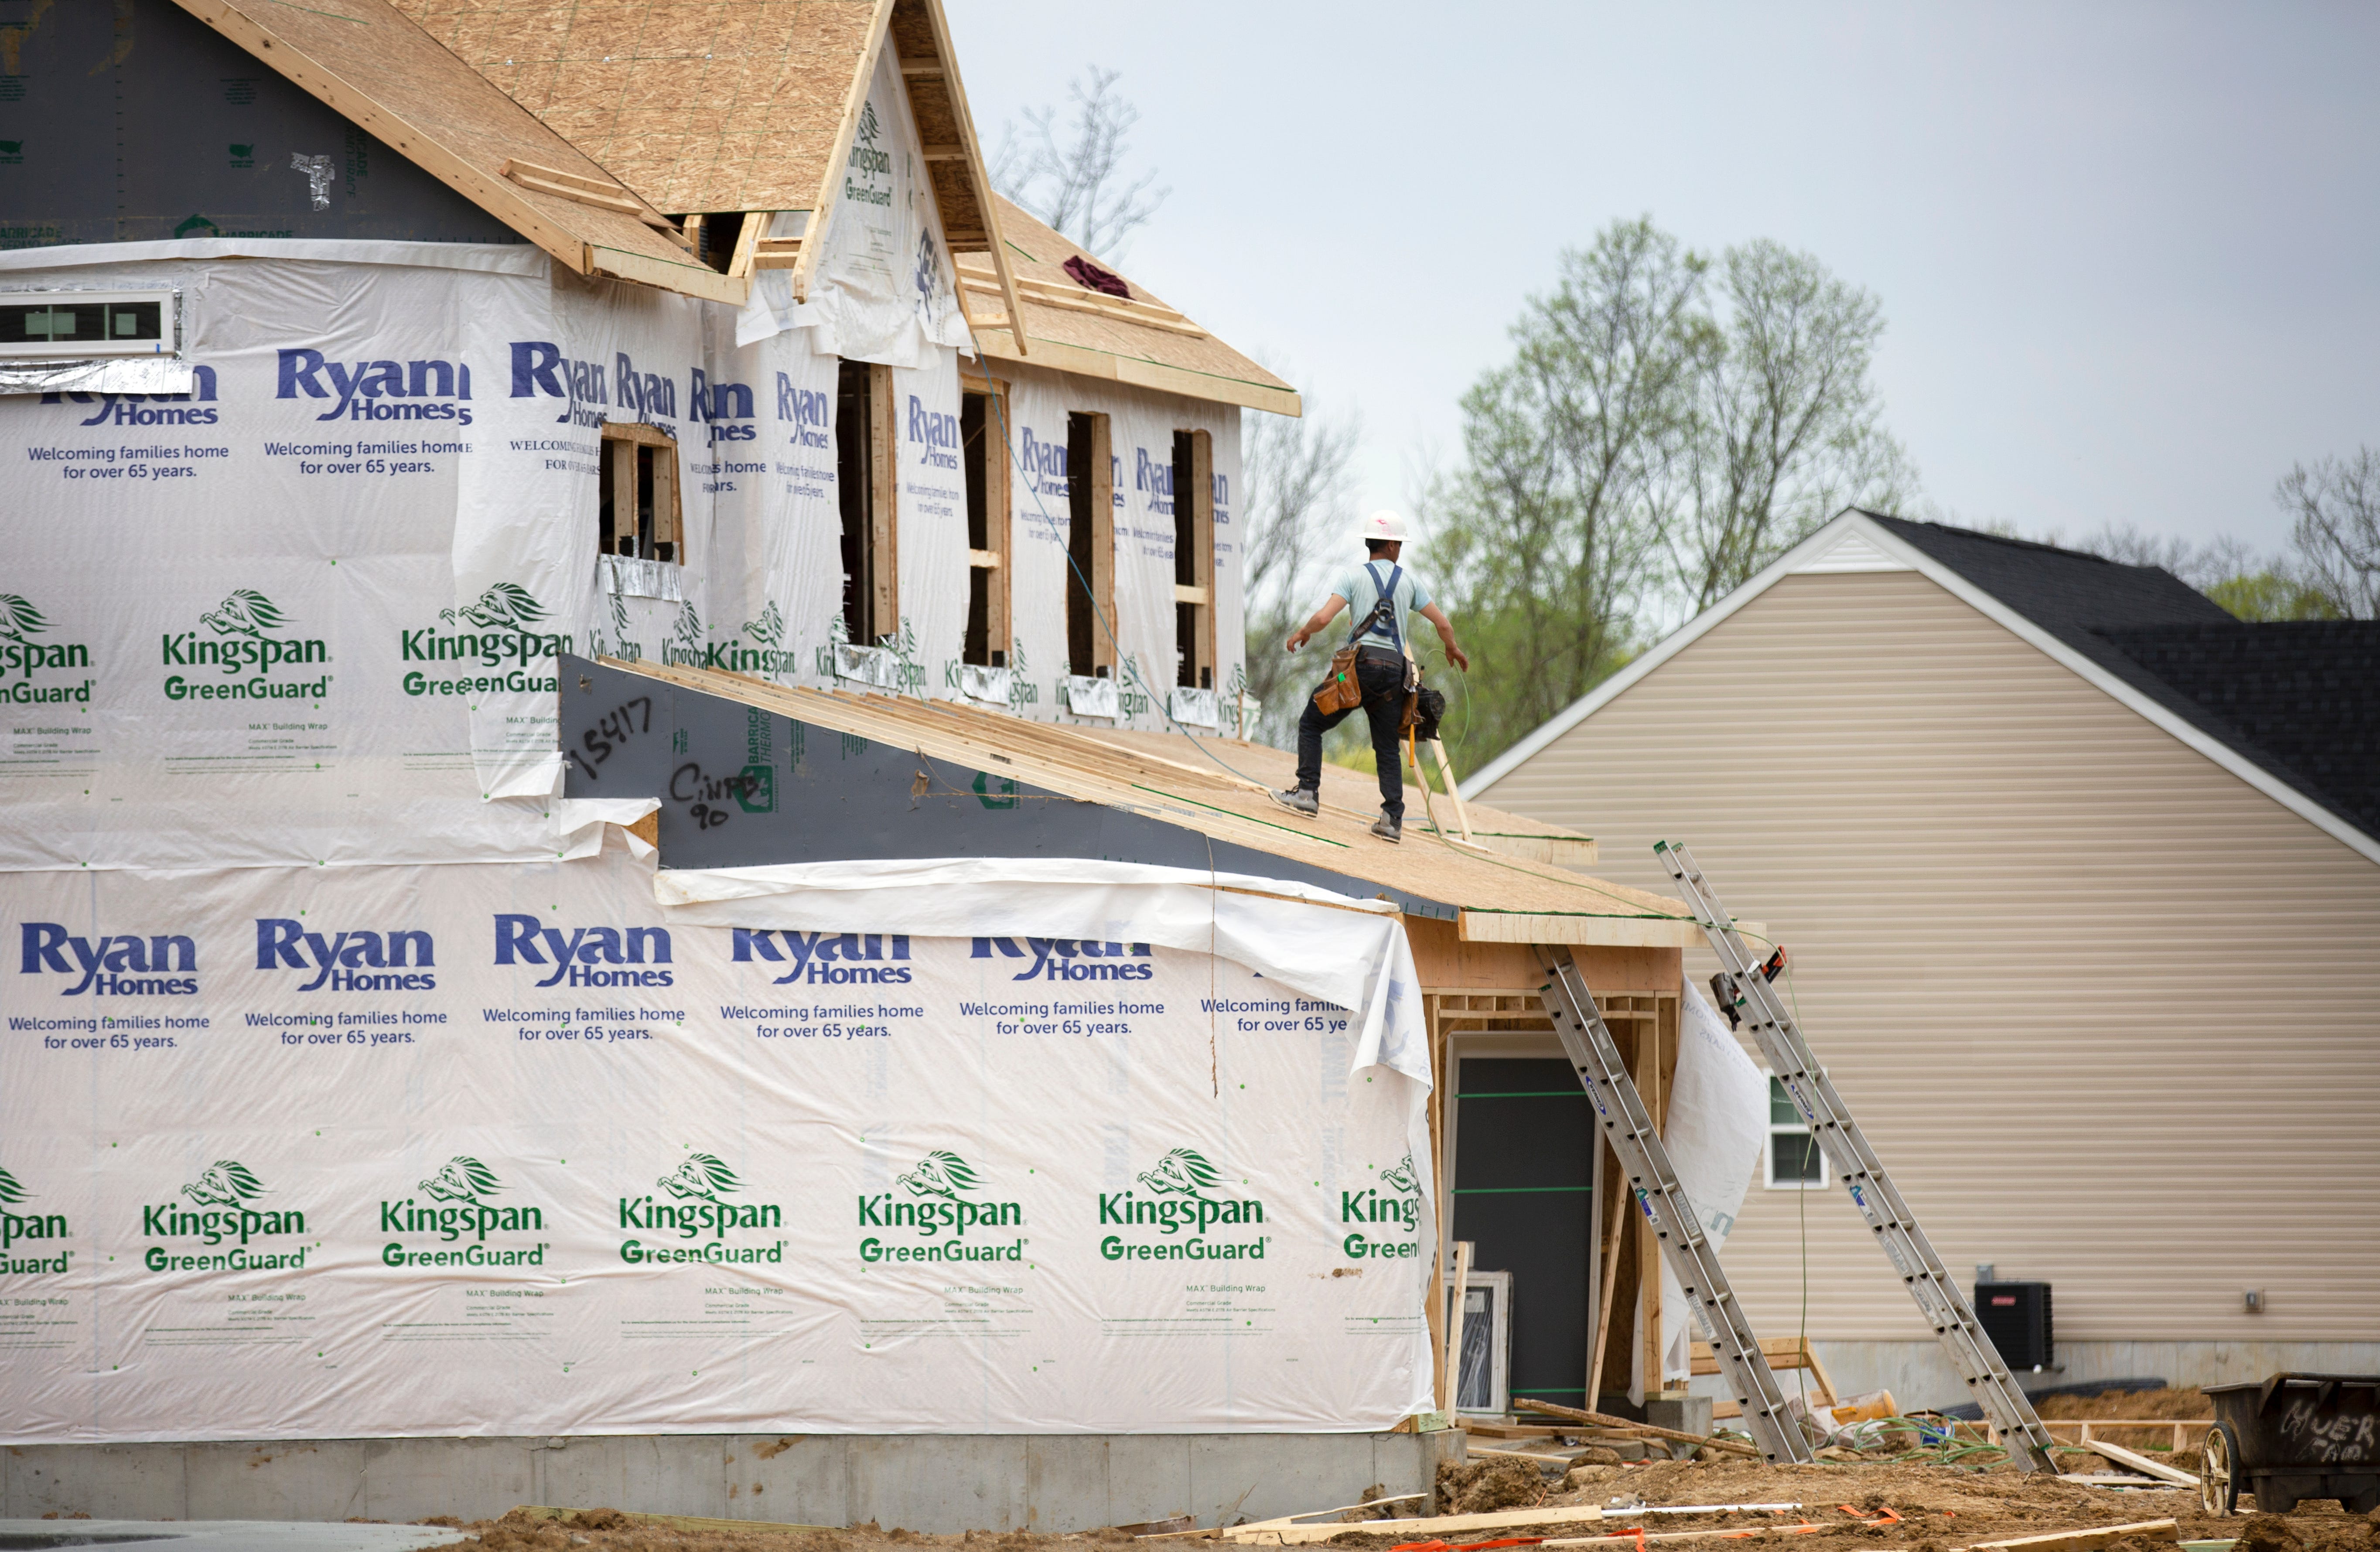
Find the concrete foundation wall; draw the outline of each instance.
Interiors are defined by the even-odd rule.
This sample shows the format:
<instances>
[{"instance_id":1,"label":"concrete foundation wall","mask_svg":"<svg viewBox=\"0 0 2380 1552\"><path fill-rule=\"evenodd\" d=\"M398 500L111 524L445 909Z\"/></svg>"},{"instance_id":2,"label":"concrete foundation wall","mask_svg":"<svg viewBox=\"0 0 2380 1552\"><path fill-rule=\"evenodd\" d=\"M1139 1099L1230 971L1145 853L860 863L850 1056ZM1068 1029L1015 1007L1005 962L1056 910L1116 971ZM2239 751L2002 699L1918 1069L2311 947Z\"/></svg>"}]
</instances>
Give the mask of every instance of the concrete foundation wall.
<instances>
[{"instance_id":1,"label":"concrete foundation wall","mask_svg":"<svg viewBox=\"0 0 2380 1552\"><path fill-rule=\"evenodd\" d=\"M2309 1342L2165 1341L2060 1341L2056 1345L2057 1370L2018 1373L2019 1385L2032 1391L2106 1379L2157 1376L2182 1388L2262 1379L2277 1371L2380 1374L2380 1341ZM1946 1409L1973 1400L1937 1341L1834 1341L1813 1339L1812 1346L1841 1393L1847 1395L1888 1388L1900 1409ZM1723 1388L1714 1376L1694 1379L1693 1392L1718 1396ZM1788 1395L1795 1394L1803 1376L1788 1369L1778 1376Z\"/></svg>"},{"instance_id":2,"label":"concrete foundation wall","mask_svg":"<svg viewBox=\"0 0 2380 1552\"><path fill-rule=\"evenodd\" d=\"M1460 1432L1424 1434L1081 1436L640 1436L540 1438L435 1438L10 1447L0 1450L0 1519L34 1519L52 1512L126 1519L415 1520L436 1513L480 1519L528 1503L839 1526L866 1522L940 1534L977 1529L1065 1532L1193 1514L1205 1525L1354 1503L1376 1483L1390 1493L1431 1490L1438 1460L1460 1453Z\"/></svg>"}]
</instances>

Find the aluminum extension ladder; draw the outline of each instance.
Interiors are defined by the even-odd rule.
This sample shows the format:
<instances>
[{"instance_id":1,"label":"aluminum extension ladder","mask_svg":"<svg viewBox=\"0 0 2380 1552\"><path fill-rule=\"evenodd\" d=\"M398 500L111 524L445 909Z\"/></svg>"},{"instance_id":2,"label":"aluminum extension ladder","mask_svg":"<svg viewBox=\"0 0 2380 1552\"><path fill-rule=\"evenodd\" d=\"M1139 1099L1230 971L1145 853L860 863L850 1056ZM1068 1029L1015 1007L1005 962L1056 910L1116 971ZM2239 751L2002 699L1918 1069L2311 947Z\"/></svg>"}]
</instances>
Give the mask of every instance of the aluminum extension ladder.
<instances>
[{"instance_id":1,"label":"aluminum extension ladder","mask_svg":"<svg viewBox=\"0 0 2380 1552\"><path fill-rule=\"evenodd\" d=\"M1809 1462L1815 1456L1740 1308L1657 1130L1585 979L1565 955L1549 966L1550 981L1541 991L1548 1012L1639 1205L1708 1338L1755 1442L1769 1463Z\"/></svg>"},{"instance_id":2,"label":"aluminum extension ladder","mask_svg":"<svg viewBox=\"0 0 2380 1552\"><path fill-rule=\"evenodd\" d=\"M1752 953L1686 849L1663 841L1654 846L1724 967L1726 985L1734 988L1732 1014L1742 1018L1821 1148L1984 1413L1996 1425L2012 1461L2021 1470L2058 1472L2052 1439L1890 1179L1770 982L1783 964L1779 956L1766 966Z\"/></svg>"}]
</instances>

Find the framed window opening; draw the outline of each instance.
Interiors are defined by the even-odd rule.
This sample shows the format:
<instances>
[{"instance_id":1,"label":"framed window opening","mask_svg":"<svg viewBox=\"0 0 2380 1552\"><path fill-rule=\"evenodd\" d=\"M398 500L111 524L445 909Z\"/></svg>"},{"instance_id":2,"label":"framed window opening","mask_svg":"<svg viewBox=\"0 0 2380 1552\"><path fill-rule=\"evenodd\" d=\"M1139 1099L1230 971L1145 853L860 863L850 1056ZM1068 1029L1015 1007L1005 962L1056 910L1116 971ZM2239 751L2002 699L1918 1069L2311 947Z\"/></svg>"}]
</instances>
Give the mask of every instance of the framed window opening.
<instances>
[{"instance_id":1,"label":"framed window opening","mask_svg":"<svg viewBox=\"0 0 2380 1552\"><path fill-rule=\"evenodd\" d=\"M1210 690L1216 687L1217 651L1215 631L1212 434L1202 430L1174 432L1172 455L1172 502L1174 525L1175 685Z\"/></svg>"},{"instance_id":2,"label":"framed window opening","mask_svg":"<svg viewBox=\"0 0 2380 1552\"><path fill-rule=\"evenodd\" d=\"M1825 1189L1829 1183L1828 1164L1818 1145L1780 1079L1768 1075L1769 1134L1765 1157L1764 1183L1767 1188L1788 1190Z\"/></svg>"},{"instance_id":3,"label":"framed window opening","mask_svg":"<svg viewBox=\"0 0 2380 1552\"><path fill-rule=\"evenodd\" d=\"M1005 430L1008 411L1006 384L988 378L984 389L966 388L962 394L962 462L967 510L969 584L968 615L963 644L963 661L968 665L1005 668L1011 638L1011 546L1012 509Z\"/></svg>"},{"instance_id":4,"label":"framed window opening","mask_svg":"<svg viewBox=\"0 0 2380 1552\"><path fill-rule=\"evenodd\" d=\"M604 554L681 564L685 563L677 442L659 428L648 424L606 422L602 429L599 507L599 551Z\"/></svg>"},{"instance_id":5,"label":"framed window opening","mask_svg":"<svg viewBox=\"0 0 2380 1552\"><path fill-rule=\"evenodd\" d=\"M1113 677L1116 672L1114 590L1114 470L1110 418L1106 413L1078 413L1069 415L1067 450L1070 565L1066 583L1069 672L1078 677Z\"/></svg>"},{"instance_id":6,"label":"framed window opening","mask_svg":"<svg viewBox=\"0 0 2380 1552\"><path fill-rule=\"evenodd\" d=\"M848 641L871 647L898 637L896 460L892 441L896 424L892 409L891 367L846 360L839 364L835 430L843 576L842 609Z\"/></svg>"}]
</instances>

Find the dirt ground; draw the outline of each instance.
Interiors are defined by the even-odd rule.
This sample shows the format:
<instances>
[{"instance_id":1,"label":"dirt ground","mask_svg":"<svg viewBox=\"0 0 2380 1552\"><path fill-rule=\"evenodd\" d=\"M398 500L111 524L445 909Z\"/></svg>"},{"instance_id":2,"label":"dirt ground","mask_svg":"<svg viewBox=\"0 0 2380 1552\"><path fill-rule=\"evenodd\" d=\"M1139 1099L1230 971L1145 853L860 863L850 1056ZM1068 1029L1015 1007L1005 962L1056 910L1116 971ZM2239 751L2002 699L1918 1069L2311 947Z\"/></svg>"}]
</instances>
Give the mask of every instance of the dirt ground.
<instances>
[{"instance_id":1,"label":"dirt ground","mask_svg":"<svg viewBox=\"0 0 2380 1552\"><path fill-rule=\"evenodd\" d=\"M1765 1528L1762 1541L1790 1540L1794 1552L1951 1552L1976 1543L2067 1529L2173 1518L2184 1540L2243 1538L2236 1552L2380 1552L2374 1517L2346 1515L2338 1504L2308 1502L2288 1518L2244 1515L2220 1520L2201 1514L2195 1491L2106 1490L2006 1470L1981 1472L1937 1465L1866 1461L1779 1467L1731 1460L1581 1467L1561 1480L1541 1479L1535 1490L1536 1504L1590 1506L1639 1497L1650 1507L1798 1502L1803 1509L1779 1514L1634 1515L1614 1510L1603 1521L1509 1533L1490 1530L1454 1538L1455 1544L1625 1533ZM1199 1552L1231 1544L1192 1541L1138 1543L1114 1530L1063 1535L976 1532L961 1535L930 1535L869 1525L831 1532L681 1531L638 1524L613 1511L592 1509L568 1526L514 1514L468 1526L492 1552L1087 1552L1093 1544L1120 1552ZM1372 1534L1352 1525L1326 1545L1345 1552L1380 1552L1422 1537ZM2110 1552L2173 1552L2169 1544L2123 1541ZM1682 1542L1682 1552L1700 1552L1701 1543ZM1513 1474L1512 1486L1525 1490L1525 1477Z\"/></svg>"},{"instance_id":2,"label":"dirt ground","mask_svg":"<svg viewBox=\"0 0 2380 1552\"><path fill-rule=\"evenodd\" d=\"M2202 1390L2193 1388L2126 1392L2108 1391L2087 1397L2063 1395L2036 1398L2035 1411L2044 1420L2137 1419L2193 1420L2214 1417L2213 1400Z\"/></svg>"}]
</instances>

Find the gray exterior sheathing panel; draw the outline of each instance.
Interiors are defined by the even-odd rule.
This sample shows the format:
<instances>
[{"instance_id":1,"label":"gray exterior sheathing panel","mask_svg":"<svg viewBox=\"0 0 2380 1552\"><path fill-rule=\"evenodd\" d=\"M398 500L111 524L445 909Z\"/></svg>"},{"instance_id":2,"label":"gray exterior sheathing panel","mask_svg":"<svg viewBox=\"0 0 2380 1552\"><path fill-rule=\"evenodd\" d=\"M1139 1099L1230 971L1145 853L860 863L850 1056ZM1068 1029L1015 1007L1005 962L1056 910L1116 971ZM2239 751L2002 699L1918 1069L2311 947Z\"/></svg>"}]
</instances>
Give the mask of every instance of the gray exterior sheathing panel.
<instances>
[{"instance_id":1,"label":"gray exterior sheathing panel","mask_svg":"<svg viewBox=\"0 0 2380 1552\"><path fill-rule=\"evenodd\" d=\"M658 796L661 866L676 868L727 867L849 860L909 860L966 856L1049 857L1109 860L1241 874L1308 883L1359 898L1386 894L1408 913L1451 919L1456 912L1444 903L1228 843L1154 817L1048 792L990 770L962 766L569 656L561 660L560 726L569 798Z\"/></svg>"},{"instance_id":2,"label":"gray exterior sheathing panel","mask_svg":"<svg viewBox=\"0 0 2380 1552\"><path fill-rule=\"evenodd\" d=\"M519 243L519 235L168 0L65 0L46 6L0 0L0 24L10 30L13 64L0 81L0 249L223 236ZM309 174L292 165L292 154L329 157L328 205L317 210Z\"/></svg>"}]
</instances>

